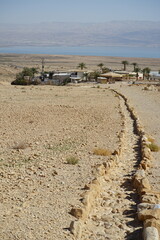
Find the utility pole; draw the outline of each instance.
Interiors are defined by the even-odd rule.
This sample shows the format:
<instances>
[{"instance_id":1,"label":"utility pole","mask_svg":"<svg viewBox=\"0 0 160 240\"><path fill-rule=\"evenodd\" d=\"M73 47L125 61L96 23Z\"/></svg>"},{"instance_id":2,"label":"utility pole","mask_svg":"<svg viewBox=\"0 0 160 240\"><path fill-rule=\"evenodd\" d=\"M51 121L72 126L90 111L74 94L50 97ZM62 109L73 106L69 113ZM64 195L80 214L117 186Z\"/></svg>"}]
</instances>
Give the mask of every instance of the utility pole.
<instances>
[{"instance_id":1,"label":"utility pole","mask_svg":"<svg viewBox=\"0 0 160 240\"><path fill-rule=\"evenodd\" d=\"M44 80L44 58L40 59L43 61L41 61L42 63L42 80Z\"/></svg>"},{"instance_id":2,"label":"utility pole","mask_svg":"<svg viewBox=\"0 0 160 240\"><path fill-rule=\"evenodd\" d=\"M44 74L44 58L42 58L42 74Z\"/></svg>"}]
</instances>

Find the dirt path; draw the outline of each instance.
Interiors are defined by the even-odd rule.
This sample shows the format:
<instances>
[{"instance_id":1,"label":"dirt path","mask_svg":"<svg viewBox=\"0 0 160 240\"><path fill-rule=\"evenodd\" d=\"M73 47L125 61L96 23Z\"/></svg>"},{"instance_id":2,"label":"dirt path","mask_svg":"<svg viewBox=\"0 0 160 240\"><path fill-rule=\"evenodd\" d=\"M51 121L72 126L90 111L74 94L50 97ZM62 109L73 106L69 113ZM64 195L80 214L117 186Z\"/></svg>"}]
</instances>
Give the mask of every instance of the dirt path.
<instances>
[{"instance_id":1,"label":"dirt path","mask_svg":"<svg viewBox=\"0 0 160 240\"><path fill-rule=\"evenodd\" d=\"M131 181L132 177L136 170L137 165L139 161L139 138L135 132L134 126L134 122L130 115L130 114L126 107L123 99L121 98L120 100L122 112L124 114L125 122L125 132L123 148L122 153L120 156L119 163L113 170L107 179L104 180L101 196L96 201L96 207L92 212L88 220L86 228L82 239L87 240L87 239L94 240L108 240L112 239L116 240L129 239L134 239L138 240L142 239L142 227L140 223L137 219L136 215L138 200L137 193L133 190Z\"/></svg>"},{"instance_id":2,"label":"dirt path","mask_svg":"<svg viewBox=\"0 0 160 240\"><path fill-rule=\"evenodd\" d=\"M130 102L131 106L135 109L144 128L147 135L150 137L155 139L155 143L159 146L160 146L160 122L159 118L160 114L160 103L159 105L160 97L160 91L156 91L156 89L151 91L144 90L144 85L135 86L133 85L129 85L125 83L117 83L113 85L112 84L112 88L125 95ZM149 169L148 173L148 177L152 187L155 191L160 191L160 173L159 175L160 167L160 151L158 152L152 152L152 154L154 158L153 163L153 167Z\"/></svg>"}]
</instances>

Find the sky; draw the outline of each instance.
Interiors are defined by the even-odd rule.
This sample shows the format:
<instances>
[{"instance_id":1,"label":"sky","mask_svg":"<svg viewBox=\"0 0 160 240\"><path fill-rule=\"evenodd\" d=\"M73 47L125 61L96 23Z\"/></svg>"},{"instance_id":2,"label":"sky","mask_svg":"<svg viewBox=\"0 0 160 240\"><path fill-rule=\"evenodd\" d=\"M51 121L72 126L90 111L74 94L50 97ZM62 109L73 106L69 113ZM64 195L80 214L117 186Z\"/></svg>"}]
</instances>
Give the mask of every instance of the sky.
<instances>
[{"instance_id":1,"label":"sky","mask_svg":"<svg viewBox=\"0 0 160 240\"><path fill-rule=\"evenodd\" d=\"M160 0L78 0L15 0L0 0L0 23L28 23L55 22L91 22L95 23L120 20L121 21L125 20L156 21L160 21Z\"/></svg>"}]
</instances>

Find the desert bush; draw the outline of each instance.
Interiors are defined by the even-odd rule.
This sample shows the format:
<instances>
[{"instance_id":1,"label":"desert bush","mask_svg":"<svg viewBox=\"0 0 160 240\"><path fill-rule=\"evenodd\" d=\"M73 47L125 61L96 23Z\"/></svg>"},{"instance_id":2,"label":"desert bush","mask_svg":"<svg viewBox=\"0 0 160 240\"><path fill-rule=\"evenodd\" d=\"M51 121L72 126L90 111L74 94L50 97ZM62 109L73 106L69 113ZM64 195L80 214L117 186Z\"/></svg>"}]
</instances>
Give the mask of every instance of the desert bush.
<instances>
[{"instance_id":1,"label":"desert bush","mask_svg":"<svg viewBox=\"0 0 160 240\"><path fill-rule=\"evenodd\" d=\"M79 160L78 158L74 156L71 156L66 159L67 164L75 165L76 164L80 161Z\"/></svg>"},{"instance_id":2,"label":"desert bush","mask_svg":"<svg viewBox=\"0 0 160 240\"><path fill-rule=\"evenodd\" d=\"M155 138L149 137L148 136L148 141L152 143L154 143L155 140L153 139Z\"/></svg>"},{"instance_id":3,"label":"desert bush","mask_svg":"<svg viewBox=\"0 0 160 240\"><path fill-rule=\"evenodd\" d=\"M147 145L149 149L153 152L158 152L160 149L160 147L154 143L149 144Z\"/></svg>"},{"instance_id":4,"label":"desert bush","mask_svg":"<svg viewBox=\"0 0 160 240\"><path fill-rule=\"evenodd\" d=\"M100 148L96 148L98 149L94 149L93 152L94 155L104 156L108 156L111 155L111 151L110 151L106 149Z\"/></svg>"}]
</instances>

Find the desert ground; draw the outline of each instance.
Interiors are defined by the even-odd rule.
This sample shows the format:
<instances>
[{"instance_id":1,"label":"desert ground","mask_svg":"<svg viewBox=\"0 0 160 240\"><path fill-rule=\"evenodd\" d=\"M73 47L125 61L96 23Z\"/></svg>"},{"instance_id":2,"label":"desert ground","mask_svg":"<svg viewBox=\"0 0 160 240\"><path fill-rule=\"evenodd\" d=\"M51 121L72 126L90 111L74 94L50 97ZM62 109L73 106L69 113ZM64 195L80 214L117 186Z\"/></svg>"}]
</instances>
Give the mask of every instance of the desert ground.
<instances>
[{"instance_id":1,"label":"desert ground","mask_svg":"<svg viewBox=\"0 0 160 240\"><path fill-rule=\"evenodd\" d=\"M25 66L41 68L41 58L45 58L45 70L60 70L75 69L80 62L86 63L87 69L97 70L97 64L103 62L106 67L121 69L123 58L103 57L71 56L0 54L0 97L1 101L0 112L0 179L1 183L0 206L1 215L0 226L0 237L5 240L16 239L52 240L77 239L70 227L71 222L76 221L77 217L70 210L84 208L82 199L88 185L98 176L97 167L107 163L111 157L118 153L120 136L125 124L125 131L122 152L119 156L115 166L108 171L102 181L101 193L95 199L95 203L84 223L84 227L80 239L87 240L99 240L112 239L116 240L129 239L142 239L143 226L137 217L137 206L140 202L140 198L131 184L133 176L137 169L140 156L139 152L138 137L134 130L134 123L125 105L124 101L114 90L122 94L129 100L131 107L135 109L147 135L155 140L156 144L160 146L160 127L159 123L160 109L159 103L160 93L158 87L154 87L151 91L145 90L143 85L132 85L126 82L99 85L91 83L56 86L49 85L41 86L14 86L10 84L18 72ZM146 173L152 189L159 193L160 189L160 152L153 152L152 168L147 169ZM136 61L141 68L149 67L153 70L159 70L160 59L142 59L124 58L131 63ZM95 150L105 150L106 154L96 154ZM131 70L134 66L128 66ZM74 165L72 161L76 161Z\"/></svg>"}]
</instances>

